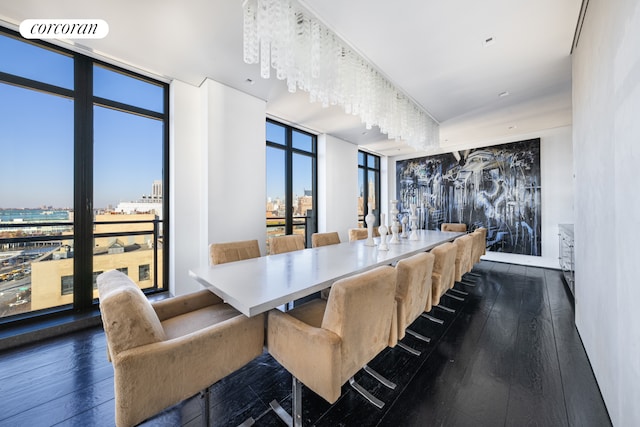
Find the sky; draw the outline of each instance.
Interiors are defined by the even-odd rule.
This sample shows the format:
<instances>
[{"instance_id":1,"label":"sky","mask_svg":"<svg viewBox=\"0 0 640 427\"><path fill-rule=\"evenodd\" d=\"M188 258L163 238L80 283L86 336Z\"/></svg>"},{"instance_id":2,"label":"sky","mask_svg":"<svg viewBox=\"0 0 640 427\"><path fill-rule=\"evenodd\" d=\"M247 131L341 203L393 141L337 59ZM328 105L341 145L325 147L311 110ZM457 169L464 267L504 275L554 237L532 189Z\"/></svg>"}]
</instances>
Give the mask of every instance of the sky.
<instances>
[{"instance_id":1,"label":"sky","mask_svg":"<svg viewBox=\"0 0 640 427\"><path fill-rule=\"evenodd\" d=\"M20 208L46 206L64 208L73 206L73 99L66 98L0 83L0 208ZM163 125L161 121L100 107L94 105L94 208L116 206L118 202L136 200L151 193L152 181L162 179L162 145ZM18 41L0 34L0 71L44 82L69 89L73 89L73 61L68 57ZM160 112L163 107L162 88L97 66L94 69L94 95L103 97Z\"/></svg>"},{"instance_id":2,"label":"sky","mask_svg":"<svg viewBox=\"0 0 640 427\"><path fill-rule=\"evenodd\" d=\"M266 152L267 169L266 186L266 195L273 200L277 198L284 200L285 194L285 161L284 150L279 149L272 147L267 147ZM293 196L300 196L304 195L304 190L312 190L312 163L310 157L294 153L293 158ZM284 127L267 122L266 129L266 139L269 141L284 144ZM305 134L293 132L293 139L292 143L294 147L311 151L310 139Z\"/></svg>"},{"instance_id":3,"label":"sky","mask_svg":"<svg viewBox=\"0 0 640 427\"><path fill-rule=\"evenodd\" d=\"M73 204L74 103L72 99L0 83L0 208L29 208L48 206L56 208L72 208ZM153 181L162 179L162 147L163 123L159 121L94 105L94 208L115 207L120 201L133 201L150 194ZM73 61L71 57L20 41L0 33L0 71L73 90ZM94 65L94 95L160 112L163 108L162 88ZM267 197L284 199L284 156L281 150L267 148ZM312 171L310 157L294 154L293 165L293 196L302 195L312 187ZM283 127L267 123L267 139L283 143ZM310 136L299 132L293 132L293 146L310 150Z\"/></svg>"}]
</instances>

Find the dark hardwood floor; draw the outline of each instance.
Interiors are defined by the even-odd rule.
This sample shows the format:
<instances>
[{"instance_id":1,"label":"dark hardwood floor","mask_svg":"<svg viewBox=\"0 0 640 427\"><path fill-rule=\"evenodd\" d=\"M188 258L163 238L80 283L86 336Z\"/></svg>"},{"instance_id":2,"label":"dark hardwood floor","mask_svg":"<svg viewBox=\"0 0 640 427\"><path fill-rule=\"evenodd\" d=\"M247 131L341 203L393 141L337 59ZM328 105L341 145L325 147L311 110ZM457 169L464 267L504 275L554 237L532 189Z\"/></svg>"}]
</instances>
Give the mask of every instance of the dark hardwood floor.
<instances>
[{"instance_id":1,"label":"dark hardwood floor","mask_svg":"<svg viewBox=\"0 0 640 427\"><path fill-rule=\"evenodd\" d=\"M475 287L455 286L470 293L464 302L445 297L442 302L458 311L453 314L434 308L435 315L446 321L442 326L420 317L411 328L433 339L428 345L408 335L404 342L422 351L418 358L398 348L387 349L369 364L399 385L395 390L386 389L363 372L355 376L358 381L386 403L383 409L376 409L346 385L339 400L331 406L308 389L303 388L304 425L336 426L607 426L611 423L573 320L573 308L559 271L483 261L475 268L480 274ZM110 426L114 424L113 368L107 360L105 337L100 328L93 328L0 353L0 426ZM233 426L252 416L258 426L281 426L281 422L268 408L268 402L275 398L290 410L291 376L266 353L244 368L214 385L211 393L211 424L215 426ZM145 422L143 426L198 426L202 424L200 398L195 396Z\"/></svg>"}]
</instances>

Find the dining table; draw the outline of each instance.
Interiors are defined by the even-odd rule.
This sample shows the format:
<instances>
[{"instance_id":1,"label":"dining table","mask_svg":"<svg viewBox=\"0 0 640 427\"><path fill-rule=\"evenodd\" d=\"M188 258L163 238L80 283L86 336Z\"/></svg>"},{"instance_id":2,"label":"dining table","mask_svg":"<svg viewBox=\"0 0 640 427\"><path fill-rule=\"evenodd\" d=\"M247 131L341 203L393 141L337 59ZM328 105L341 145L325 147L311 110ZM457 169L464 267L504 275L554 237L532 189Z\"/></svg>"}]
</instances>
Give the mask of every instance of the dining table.
<instances>
[{"instance_id":1,"label":"dining table","mask_svg":"<svg viewBox=\"0 0 640 427\"><path fill-rule=\"evenodd\" d=\"M313 294L331 286L337 280L373 269L383 265L392 265L401 259L429 250L443 243L451 241L466 233L460 232L446 232L434 230L416 230L412 238L404 237L397 238L397 243L389 243L390 235L386 237L388 249L381 248L381 237L376 237L372 244L365 239L265 256L222 264L197 267L189 271L190 276L246 316L251 317Z\"/></svg>"}]
</instances>

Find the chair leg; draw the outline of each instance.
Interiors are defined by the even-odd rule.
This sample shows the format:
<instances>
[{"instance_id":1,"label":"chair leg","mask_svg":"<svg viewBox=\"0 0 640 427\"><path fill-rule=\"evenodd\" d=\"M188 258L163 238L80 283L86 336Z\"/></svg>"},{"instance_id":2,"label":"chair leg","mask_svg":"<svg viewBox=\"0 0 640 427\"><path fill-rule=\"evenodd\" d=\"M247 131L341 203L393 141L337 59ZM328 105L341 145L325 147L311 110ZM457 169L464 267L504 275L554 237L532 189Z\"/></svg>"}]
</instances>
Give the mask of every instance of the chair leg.
<instances>
[{"instance_id":1,"label":"chair leg","mask_svg":"<svg viewBox=\"0 0 640 427\"><path fill-rule=\"evenodd\" d=\"M281 406L277 400L272 400L269 404L271 408L282 421L289 427L302 427L302 384L296 377L292 375L292 411L293 415L291 415Z\"/></svg>"},{"instance_id":2,"label":"chair leg","mask_svg":"<svg viewBox=\"0 0 640 427\"><path fill-rule=\"evenodd\" d=\"M438 305L434 305L433 307L438 308L442 310L446 311L450 313L454 313L457 312L453 309L439 304Z\"/></svg>"},{"instance_id":3,"label":"chair leg","mask_svg":"<svg viewBox=\"0 0 640 427\"><path fill-rule=\"evenodd\" d=\"M470 294L467 292L463 291L453 288L449 289L449 291L451 291L463 296L467 296Z\"/></svg>"},{"instance_id":4,"label":"chair leg","mask_svg":"<svg viewBox=\"0 0 640 427\"><path fill-rule=\"evenodd\" d=\"M401 342L397 342L396 346L397 345L400 348L406 351L415 356L420 356L421 354L421 352Z\"/></svg>"},{"instance_id":5,"label":"chair leg","mask_svg":"<svg viewBox=\"0 0 640 427\"><path fill-rule=\"evenodd\" d=\"M365 365L363 369L366 372L385 386L390 389L395 389L397 385L383 376L379 373L371 368L367 365Z\"/></svg>"},{"instance_id":6,"label":"chair leg","mask_svg":"<svg viewBox=\"0 0 640 427\"><path fill-rule=\"evenodd\" d=\"M210 427L210 387L208 387L200 392L200 396L202 408L202 423L203 427Z\"/></svg>"},{"instance_id":7,"label":"chair leg","mask_svg":"<svg viewBox=\"0 0 640 427\"><path fill-rule=\"evenodd\" d=\"M297 427L302 427L302 384L296 377L292 377L292 408L293 414L292 414L294 426Z\"/></svg>"},{"instance_id":8,"label":"chair leg","mask_svg":"<svg viewBox=\"0 0 640 427\"><path fill-rule=\"evenodd\" d=\"M274 399L269 404L271 408L275 413L287 426L292 427L293 427L293 419L279 403L278 401Z\"/></svg>"},{"instance_id":9,"label":"chair leg","mask_svg":"<svg viewBox=\"0 0 640 427\"><path fill-rule=\"evenodd\" d=\"M371 403L375 406L380 409L384 407L385 403L378 399L357 383L353 377L349 378L349 383L355 391L356 391Z\"/></svg>"},{"instance_id":10,"label":"chair leg","mask_svg":"<svg viewBox=\"0 0 640 427\"><path fill-rule=\"evenodd\" d=\"M410 329L406 329L405 332L410 335L424 342L428 343L432 340L430 338L420 334Z\"/></svg>"},{"instance_id":11,"label":"chair leg","mask_svg":"<svg viewBox=\"0 0 640 427\"><path fill-rule=\"evenodd\" d=\"M464 298L458 296L452 295L449 293L449 289L444 295L454 299L458 301L464 301Z\"/></svg>"},{"instance_id":12,"label":"chair leg","mask_svg":"<svg viewBox=\"0 0 640 427\"><path fill-rule=\"evenodd\" d=\"M442 325L443 323L444 325L444 320L436 318L426 313L422 313L421 316L431 321Z\"/></svg>"}]
</instances>

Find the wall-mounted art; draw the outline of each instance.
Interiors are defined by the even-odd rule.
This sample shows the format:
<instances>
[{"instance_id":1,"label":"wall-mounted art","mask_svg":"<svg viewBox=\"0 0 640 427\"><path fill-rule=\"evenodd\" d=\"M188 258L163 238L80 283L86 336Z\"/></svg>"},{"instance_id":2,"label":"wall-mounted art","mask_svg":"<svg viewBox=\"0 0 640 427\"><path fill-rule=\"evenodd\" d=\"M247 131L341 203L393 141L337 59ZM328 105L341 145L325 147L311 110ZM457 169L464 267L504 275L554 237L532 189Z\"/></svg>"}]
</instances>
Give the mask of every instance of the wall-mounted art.
<instances>
[{"instance_id":1,"label":"wall-mounted art","mask_svg":"<svg viewBox=\"0 0 640 427\"><path fill-rule=\"evenodd\" d=\"M419 217L418 228L439 229L443 222L466 222L469 231L481 226L488 228L487 239L488 250L494 251L537 256L541 256L541 199L540 138L524 141L457 152L405 160L396 162L396 176L397 196L401 212L408 212L410 204L417 204Z\"/></svg>"}]
</instances>

